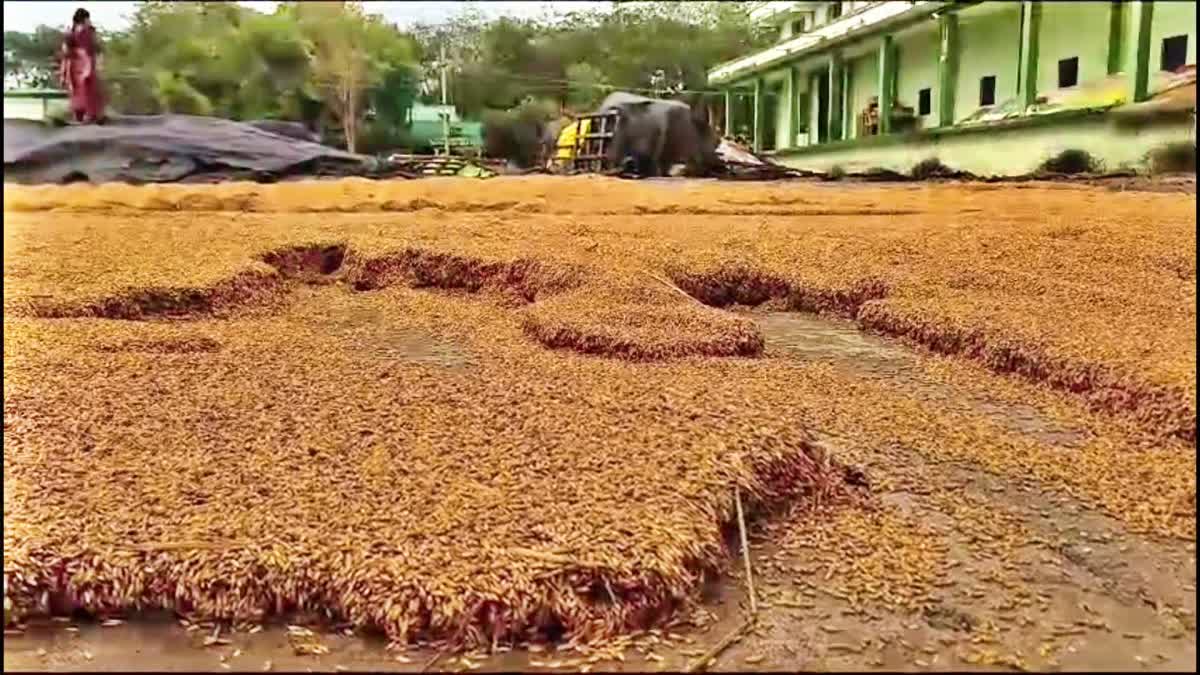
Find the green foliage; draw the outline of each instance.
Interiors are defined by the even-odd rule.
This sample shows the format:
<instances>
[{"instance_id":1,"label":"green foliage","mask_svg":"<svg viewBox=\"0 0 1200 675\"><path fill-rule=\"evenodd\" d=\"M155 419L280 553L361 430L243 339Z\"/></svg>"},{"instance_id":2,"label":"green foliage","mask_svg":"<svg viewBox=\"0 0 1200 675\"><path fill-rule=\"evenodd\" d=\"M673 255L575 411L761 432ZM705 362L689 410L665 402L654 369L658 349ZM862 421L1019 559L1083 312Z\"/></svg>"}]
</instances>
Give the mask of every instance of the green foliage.
<instances>
[{"instance_id":1,"label":"green foliage","mask_svg":"<svg viewBox=\"0 0 1200 675\"><path fill-rule=\"evenodd\" d=\"M280 117L283 102L297 100L308 79L308 44L295 22L280 14L266 15L229 3L141 3L128 30L112 38L104 74L110 83L113 106L125 113L185 112L216 115L237 119Z\"/></svg>"},{"instance_id":2,"label":"green foliage","mask_svg":"<svg viewBox=\"0 0 1200 675\"><path fill-rule=\"evenodd\" d=\"M528 97L513 109L513 113L516 119L529 122L544 123L559 117L559 105L552 99Z\"/></svg>"},{"instance_id":3,"label":"green foliage","mask_svg":"<svg viewBox=\"0 0 1200 675\"><path fill-rule=\"evenodd\" d=\"M1040 172L1048 174L1069 175L1088 173L1097 173L1103 169L1098 160L1085 150L1079 149L1066 149L1044 161L1040 166Z\"/></svg>"},{"instance_id":4,"label":"green foliage","mask_svg":"<svg viewBox=\"0 0 1200 675\"><path fill-rule=\"evenodd\" d=\"M311 48L309 52L310 82L324 103L326 111L340 124L348 149L356 150L359 126L367 106L368 92L386 83L389 74L396 69L407 69L413 59L414 48L404 36L377 16L366 14L361 3L350 2L283 3L278 13L293 19ZM401 77L392 79L392 87L403 85L407 80Z\"/></svg>"},{"instance_id":5,"label":"green foliage","mask_svg":"<svg viewBox=\"0 0 1200 675\"><path fill-rule=\"evenodd\" d=\"M385 73L376 85L367 92L370 108L376 115L375 122L396 129L408 126L410 112L417 98L420 75L418 68L407 65L398 65Z\"/></svg>"},{"instance_id":6,"label":"green foliage","mask_svg":"<svg viewBox=\"0 0 1200 675\"><path fill-rule=\"evenodd\" d=\"M428 151L432 148L417 148L419 144L406 129L381 122L377 119L369 123L365 124L360 133L358 151L364 154L385 154L398 151L410 151L419 149Z\"/></svg>"},{"instance_id":7,"label":"green foliage","mask_svg":"<svg viewBox=\"0 0 1200 675\"><path fill-rule=\"evenodd\" d=\"M715 65L765 45L772 38L748 19L754 2L617 2L611 11L587 9L535 20L487 19L469 5L440 25L419 25L403 34L370 13L370 3L280 1L272 14L263 14L238 3L139 2L128 29L106 36L102 73L113 109L126 113L190 112L240 119L276 118L321 123L353 146L361 123L370 138L394 137L407 127L413 101L441 102L441 65L448 65L448 97L464 119L481 119L485 111L497 110L534 124L555 118L563 104L577 111L589 110L614 89L676 95L683 90L707 90L706 72ZM5 33L5 75L23 77L34 86L54 76L62 32L44 26L33 34ZM527 124L518 133L525 143Z\"/></svg>"},{"instance_id":8,"label":"green foliage","mask_svg":"<svg viewBox=\"0 0 1200 675\"><path fill-rule=\"evenodd\" d=\"M932 180L942 178L949 178L962 177L964 174L949 167L942 163L938 157L929 157L915 164L910 171L911 178L918 180Z\"/></svg>"},{"instance_id":9,"label":"green foliage","mask_svg":"<svg viewBox=\"0 0 1200 675\"><path fill-rule=\"evenodd\" d=\"M567 106L576 112L590 111L600 104L607 92L607 79L604 73L595 66L585 62L580 62L567 67L565 74L568 81Z\"/></svg>"},{"instance_id":10,"label":"green foliage","mask_svg":"<svg viewBox=\"0 0 1200 675\"><path fill-rule=\"evenodd\" d=\"M1191 142L1173 142L1158 147L1149 152L1151 174L1180 173L1196 173L1196 146Z\"/></svg>"},{"instance_id":11,"label":"green foliage","mask_svg":"<svg viewBox=\"0 0 1200 675\"><path fill-rule=\"evenodd\" d=\"M273 14L264 14L234 3L141 2L127 30L106 37L102 73L113 109L124 113L147 114L170 112L221 116L233 119L287 119L310 122L322 119L341 125L342 135L353 143L358 124L370 108L386 127L402 128L417 90L416 54L413 41L375 16L366 14L360 3L281 3ZM11 32L5 34L5 66L7 79L28 86L56 86L57 56L63 32L43 26L30 34Z\"/></svg>"},{"instance_id":12,"label":"green foliage","mask_svg":"<svg viewBox=\"0 0 1200 675\"><path fill-rule=\"evenodd\" d=\"M418 57L427 70L423 88L429 101L440 98L437 67L443 48L450 66L450 98L465 117L479 116L484 109L509 109L528 96L552 98L573 107L589 108L614 89L653 92L669 95L682 90L707 90L707 71L715 65L767 44L771 37L751 22L748 13L756 3L702 2L641 2L617 4L613 11L573 11L555 21L515 21L508 18L490 22L468 12L440 26L419 26L412 31L419 46Z\"/></svg>"},{"instance_id":13,"label":"green foliage","mask_svg":"<svg viewBox=\"0 0 1200 675\"><path fill-rule=\"evenodd\" d=\"M210 99L191 85L187 79L170 72L160 71L155 74L154 96L160 109L181 113L199 115L210 115L214 110Z\"/></svg>"},{"instance_id":14,"label":"green foliage","mask_svg":"<svg viewBox=\"0 0 1200 675\"><path fill-rule=\"evenodd\" d=\"M518 105L506 110L489 109L482 112L483 124L484 155L491 157L509 159L524 168L533 167L539 159L542 137L548 122L558 117L559 107L555 101L543 98L528 97Z\"/></svg>"},{"instance_id":15,"label":"green foliage","mask_svg":"<svg viewBox=\"0 0 1200 675\"><path fill-rule=\"evenodd\" d=\"M6 81L12 81L18 86L24 88L59 88L57 69L59 58L59 50L65 37L63 31L47 26L40 26L32 33L9 31L4 32L4 70Z\"/></svg>"}]
</instances>

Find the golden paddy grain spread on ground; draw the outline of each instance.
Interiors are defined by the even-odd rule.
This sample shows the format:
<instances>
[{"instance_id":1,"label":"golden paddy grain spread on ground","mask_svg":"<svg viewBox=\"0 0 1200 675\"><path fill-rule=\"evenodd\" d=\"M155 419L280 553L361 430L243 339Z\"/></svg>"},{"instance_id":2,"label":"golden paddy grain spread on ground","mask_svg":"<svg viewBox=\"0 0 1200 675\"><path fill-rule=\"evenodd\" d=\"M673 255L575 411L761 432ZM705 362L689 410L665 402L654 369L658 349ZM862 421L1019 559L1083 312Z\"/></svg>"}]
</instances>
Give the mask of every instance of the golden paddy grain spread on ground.
<instances>
[{"instance_id":1,"label":"golden paddy grain spread on ground","mask_svg":"<svg viewBox=\"0 0 1200 675\"><path fill-rule=\"evenodd\" d=\"M810 433L854 436L858 447L921 447L1060 488L1153 535L1195 536L1195 199L1062 186L860 186L630 183L589 177L133 187L5 188L5 587L20 612L78 607L102 614L168 606L203 617L244 620L314 610L403 639L441 638L472 646L560 636L590 640L654 624L693 599L703 573L730 562L721 529L732 517L735 484L756 505L826 500L845 495L842 465L862 458L825 456ZM994 378L997 397L1034 396L1086 431L1068 450L1000 425L955 426L920 402L817 359L768 347L761 325L745 304L777 312L824 312L909 342L926 372L948 379ZM918 565L895 597L911 597L927 583ZM904 560L935 556L913 544ZM876 567L859 568L865 590ZM819 546L835 546L824 526Z\"/></svg>"}]
</instances>

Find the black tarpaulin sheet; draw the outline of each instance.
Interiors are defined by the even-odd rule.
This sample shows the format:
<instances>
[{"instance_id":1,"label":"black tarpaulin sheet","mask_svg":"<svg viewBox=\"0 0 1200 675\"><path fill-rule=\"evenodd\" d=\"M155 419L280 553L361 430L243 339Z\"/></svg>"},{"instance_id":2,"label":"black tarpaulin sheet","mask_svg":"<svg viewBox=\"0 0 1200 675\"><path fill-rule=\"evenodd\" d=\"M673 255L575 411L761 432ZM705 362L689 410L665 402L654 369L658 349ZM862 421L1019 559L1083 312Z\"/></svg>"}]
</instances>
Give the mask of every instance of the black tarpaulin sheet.
<instances>
[{"instance_id":1,"label":"black tarpaulin sheet","mask_svg":"<svg viewBox=\"0 0 1200 675\"><path fill-rule=\"evenodd\" d=\"M255 125L217 118L171 114L150 116L113 116L102 125L78 125L55 127L32 121L4 119L4 181L31 184L83 181L143 183L180 181L191 177L268 178L302 175L367 175L376 168L373 160L296 137L273 132Z\"/></svg>"}]
</instances>

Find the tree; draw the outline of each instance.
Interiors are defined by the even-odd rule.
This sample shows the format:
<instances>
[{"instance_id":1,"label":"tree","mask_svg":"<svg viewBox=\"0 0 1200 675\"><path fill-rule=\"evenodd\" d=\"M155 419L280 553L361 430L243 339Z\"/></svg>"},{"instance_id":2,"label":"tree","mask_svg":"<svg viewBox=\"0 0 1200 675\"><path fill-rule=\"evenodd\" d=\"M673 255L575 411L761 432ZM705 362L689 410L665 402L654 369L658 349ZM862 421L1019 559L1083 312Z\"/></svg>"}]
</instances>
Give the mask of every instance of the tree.
<instances>
[{"instance_id":1,"label":"tree","mask_svg":"<svg viewBox=\"0 0 1200 675\"><path fill-rule=\"evenodd\" d=\"M448 98L465 118L481 119L486 111L510 111L533 99L540 111L563 105L590 110L612 88L679 97L707 89L706 73L716 64L763 46L771 37L748 18L754 2L617 2L610 11L586 9L531 20L487 19L471 5L438 25L418 25L405 35L353 2L280 2L272 14L263 14L237 3L154 2L140 2L128 30L105 36L106 60L103 70L113 107L127 113L190 112L240 119L267 118L326 121L340 129L349 147L356 148L364 119L370 115L372 130L386 136L405 127L413 100L440 101L441 54L444 48L449 76ZM53 81L62 32L42 26L32 34L5 34L5 73L8 80L38 85Z\"/></svg>"},{"instance_id":2,"label":"tree","mask_svg":"<svg viewBox=\"0 0 1200 675\"><path fill-rule=\"evenodd\" d=\"M368 92L368 100L371 110L375 115L378 122L393 129L404 127L410 123L409 114L418 96L420 75L418 68L403 63L391 69L384 74L377 85Z\"/></svg>"},{"instance_id":3,"label":"tree","mask_svg":"<svg viewBox=\"0 0 1200 675\"><path fill-rule=\"evenodd\" d=\"M140 4L129 29L112 40L107 70L114 106L130 113L178 112L207 113L238 119L278 116L284 101L296 99L295 90L306 83L308 71L308 48L295 23L277 15L265 15L230 3L212 4L155 2Z\"/></svg>"},{"instance_id":4,"label":"tree","mask_svg":"<svg viewBox=\"0 0 1200 675\"><path fill-rule=\"evenodd\" d=\"M64 34L62 30L46 26L38 26L32 34L8 30L4 34L4 65L5 80L19 87L42 88L55 88L59 86L57 71Z\"/></svg>"},{"instance_id":5,"label":"tree","mask_svg":"<svg viewBox=\"0 0 1200 675\"><path fill-rule=\"evenodd\" d=\"M465 64L479 63L484 58L477 39L487 23L481 12L471 4L467 4L459 13L436 25L417 24L409 32L414 43L416 60L419 65L421 73L420 96L428 103L440 94L440 67L439 60L444 50L452 71Z\"/></svg>"},{"instance_id":6,"label":"tree","mask_svg":"<svg viewBox=\"0 0 1200 675\"><path fill-rule=\"evenodd\" d=\"M589 111L595 108L602 100L607 93L607 80L603 72L597 67L585 62L574 63L566 69L566 77L568 84L567 105L577 111Z\"/></svg>"},{"instance_id":7,"label":"tree","mask_svg":"<svg viewBox=\"0 0 1200 675\"><path fill-rule=\"evenodd\" d=\"M660 89L665 92L707 89L707 70L719 63L765 45L771 39L766 31L750 20L749 13L754 3L700 2L637 2L616 4L614 11L602 18L597 28L603 52L610 55L603 69L614 85L627 88Z\"/></svg>"},{"instance_id":8,"label":"tree","mask_svg":"<svg viewBox=\"0 0 1200 675\"><path fill-rule=\"evenodd\" d=\"M361 3L347 2L307 2L290 4L288 8L298 17L301 29L312 43L311 62L311 78L327 108L340 124L348 151L355 152L367 92L384 81L392 70L406 67L414 55L411 46L395 28L382 22L378 16L369 16L364 13Z\"/></svg>"},{"instance_id":9,"label":"tree","mask_svg":"<svg viewBox=\"0 0 1200 675\"><path fill-rule=\"evenodd\" d=\"M311 42L304 36L296 22L281 14L266 15L255 12L245 12L235 37L237 44L230 50L241 58L229 59L227 67L242 67L242 87L231 97L230 116L243 119L273 117L285 117L313 121L304 109L304 99L315 99L315 93L309 85L309 53L312 48Z\"/></svg>"},{"instance_id":10,"label":"tree","mask_svg":"<svg viewBox=\"0 0 1200 675\"><path fill-rule=\"evenodd\" d=\"M701 2L618 2L612 11L577 10L552 18L518 21L506 18L486 22L481 16L464 13L439 26L419 26L414 32L425 71L425 95L431 98L437 93L435 57L443 45L449 53L452 65L451 100L465 116L476 116L488 109L508 110L526 96L551 97L572 106L588 107L606 93L602 86L674 96L683 90L707 90L707 70L721 62L766 44L771 37L749 20L749 11L758 3ZM587 90L601 94L595 98Z\"/></svg>"},{"instance_id":11,"label":"tree","mask_svg":"<svg viewBox=\"0 0 1200 675\"><path fill-rule=\"evenodd\" d=\"M343 7L342 3L280 3L273 14L265 14L234 3L153 2L140 2L128 29L106 37L106 61L103 71L113 107L124 112L147 114L169 112L216 115L233 119L270 118L300 120L313 125L323 116L332 117L352 141L366 105L364 91L374 96L371 106L393 122L405 120L408 111L398 109L412 99L415 61L411 41L375 17L365 16L357 5ZM6 75L10 81L37 70L32 64L50 63L41 69L53 77L53 57L62 38L59 32L44 27L32 34L6 34ZM339 73L347 75L357 94L334 110L330 103L348 100L333 94Z\"/></svg>"}]
</instances>

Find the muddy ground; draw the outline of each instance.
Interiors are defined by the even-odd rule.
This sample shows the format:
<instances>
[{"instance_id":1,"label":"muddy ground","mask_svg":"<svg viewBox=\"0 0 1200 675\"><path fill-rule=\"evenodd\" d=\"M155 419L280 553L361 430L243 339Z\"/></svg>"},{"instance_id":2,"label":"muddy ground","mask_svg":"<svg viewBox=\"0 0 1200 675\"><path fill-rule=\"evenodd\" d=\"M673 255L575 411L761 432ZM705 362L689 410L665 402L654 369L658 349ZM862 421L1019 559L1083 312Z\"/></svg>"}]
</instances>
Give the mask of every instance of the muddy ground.
<instances>
[{"instance_id":1,"label":"muddy ground","mask_svg":"<svg viewBox=\"0 0 1200 675\"><path fill-rule=\"evenodd\" d=\"M1190 670L1196 663L1195 541L1142 536L1091 506L1021 475L998 475L968 463L945 461L933 447L860 447L850 439L825 436L820 439L840 457L856 462L872 492L864 504L813 505L753 523L751 554L758 609L757 624L711 663L711 670L1058 670ZM5 637L4 670L162 670L166 671L305 670L524 670L547 671L579 667L598 670L675 671L693 664L706 650L743 624L749 605L743 569L734 560L726 578L713 581L691 624L630 638L620 658L519 650L470 659L414 649L399 654L388 650L382 637L347 635L327 627L314 638L330 650L323 655L297 655L287 629L275 625L256 631L178 626L170 616L102 626L85 620L39 623ZM767 358L819 361L967 418L997 423L1067 452L1091 431L1074 427L1037 403L1019 403L990 396L987 380L951 382L931 375L930 356L893 340L862 333L854 324L805 314L758 311L742 310L758 321L767 339ZM422 334L382 326L367 311L326 318L334 339L356 340L366 358L424 359L454 367L469 365L460 346Z\"/></svg>"}]
</instances>

